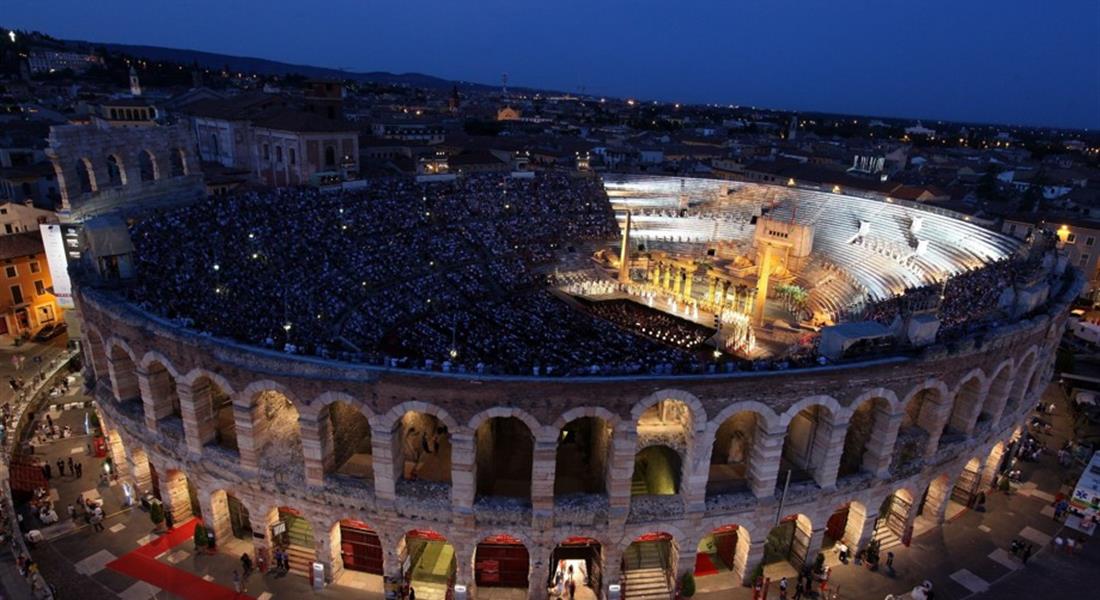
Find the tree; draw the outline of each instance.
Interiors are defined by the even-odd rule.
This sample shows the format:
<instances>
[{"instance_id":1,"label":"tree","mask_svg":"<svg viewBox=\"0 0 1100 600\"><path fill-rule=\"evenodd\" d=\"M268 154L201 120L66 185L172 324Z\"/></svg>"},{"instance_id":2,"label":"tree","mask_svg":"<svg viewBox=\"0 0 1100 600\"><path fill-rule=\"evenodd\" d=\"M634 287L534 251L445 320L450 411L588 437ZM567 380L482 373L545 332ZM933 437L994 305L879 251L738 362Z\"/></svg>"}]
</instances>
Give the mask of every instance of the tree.
<instances>
[{"instance_id":1,"label":"tree","mask_svg":"<svg viewBox=\"0 0 1100 600\"><path fill-rule=\"evenodd\" d=\"M206 548L208 543L206 529L203 524L200 523L195 526L193 537L196 551L201 551Z\"/></svg>"},{"instance_id":2,"label":"tree","mask_svg":"<svg viewBox=\"0 0 1100 600\"><path fill-rule=\"evenodd\" d=\"M1031 210L1037 212L1040 208L1045 199L1044 192L1047 183L1047 179L1043 170L1040 169L1033 177L1025 191L1024 196L1025 206L1030 207Z\"/></svg>"},{"instance_id":3,"label":"tree","mask_svg":"<svg viewBox=\"0 0 1100 600\"><path fill-rule=\"evenodd\" d=\"M165 515L163 505L159 502L154 502L150 508L150 518L153 524L158 527L165 521Z\"/></svg>"},{"instance_id":4,"label":"tree","mask_svg":"<svg viewBox=\"0 0 1100 600\"><path fill-rule=\"evenodd\" d=\"M681 577L680 586L680 595L685 598L692 598L696 592L696 587L693 573L689 572L685 572Z\"/></svg>"}]
</instances>

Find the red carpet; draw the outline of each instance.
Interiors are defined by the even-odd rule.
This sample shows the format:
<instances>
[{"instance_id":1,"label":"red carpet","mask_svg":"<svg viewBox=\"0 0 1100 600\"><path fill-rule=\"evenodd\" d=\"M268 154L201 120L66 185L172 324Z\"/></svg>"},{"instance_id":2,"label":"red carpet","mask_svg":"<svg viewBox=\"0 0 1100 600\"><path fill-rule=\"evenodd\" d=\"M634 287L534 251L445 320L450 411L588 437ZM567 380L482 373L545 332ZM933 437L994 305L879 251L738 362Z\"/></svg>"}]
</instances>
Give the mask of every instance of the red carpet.
<instances>
[{"instance_id":1,"label":"red carpet","mask_svg":"<svg viewBox=\"0 0 1100 600\"><path fill-rule=\"evenodd\" d=\"M702 576L718 574L718 570L715 566L709 554L700 552L696 554L695 576Z\"/></svg>"},{"instance_id":2,"label":"red carpet","mask_svg":"<svg viewBox=\"0 0 1100 600\"><path fill-rule=\"evenodd\" d=\"M170 532L139 548L107 564L107 568L148 583L174 595L190 600L254 600L252 596L237 593L231 588L209 582L194 574L157 561L155 557L193 538L194 527L198 523L197 519L191 519Z\"/></svg>"}]
</instances>

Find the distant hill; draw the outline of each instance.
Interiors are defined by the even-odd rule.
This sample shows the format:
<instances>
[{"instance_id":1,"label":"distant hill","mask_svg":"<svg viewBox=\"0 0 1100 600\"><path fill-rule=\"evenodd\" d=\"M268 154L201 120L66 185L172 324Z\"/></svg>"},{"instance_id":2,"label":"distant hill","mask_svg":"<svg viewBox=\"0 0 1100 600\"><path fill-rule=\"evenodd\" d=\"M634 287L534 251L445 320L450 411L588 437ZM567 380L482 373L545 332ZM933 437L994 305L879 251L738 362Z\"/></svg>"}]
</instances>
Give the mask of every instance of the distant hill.
<instances>
[{"instance_id":1,"label":"distant hill","mask_svg":"<svg viewBox=\"0 0 1100 600\"><path fill-rule=\"evenodd\" d=\"M483 84L461 81L454 81L419 73L355 72L323 67L290 64L261 58L235 56L194 50L138 45L104 43L99 45L104 46L110 50L154 60L163 60L188 64L194 62L205 68L220 69L227 66L232 70L268 75L283 75L296 73L307 77L349 79L359 81L382 83L422 88L448 89L455 85L462 89L490 90L495 87Z\"/></svg>"}]
</instances>

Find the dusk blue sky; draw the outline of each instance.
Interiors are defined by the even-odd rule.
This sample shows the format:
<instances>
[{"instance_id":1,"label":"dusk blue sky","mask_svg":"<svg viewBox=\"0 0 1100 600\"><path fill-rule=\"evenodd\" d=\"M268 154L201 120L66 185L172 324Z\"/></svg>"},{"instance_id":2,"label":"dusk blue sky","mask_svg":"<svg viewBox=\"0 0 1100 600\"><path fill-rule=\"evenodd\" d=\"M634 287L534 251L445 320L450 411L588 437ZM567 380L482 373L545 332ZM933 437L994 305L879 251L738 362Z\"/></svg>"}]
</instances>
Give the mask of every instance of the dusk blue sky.
<instances>
[{"instance_id":1,"label":"dusk blue sky","mask_svg":"<svg viewBox=\"0 0 1100 600\"><path fill-rule=\"evenodd\" d=\"M926 0L922 2L837 0L680 1L604 0L535 2L488 0L290 1L197 0L4 0L0 26L41 30L57 37L187 48L362 71L420 72L437 76L496 84L507 71L511 84L619 96L919 118L1100 128L1100 3L1096 0Z\"/></svg>"}]
</instances>

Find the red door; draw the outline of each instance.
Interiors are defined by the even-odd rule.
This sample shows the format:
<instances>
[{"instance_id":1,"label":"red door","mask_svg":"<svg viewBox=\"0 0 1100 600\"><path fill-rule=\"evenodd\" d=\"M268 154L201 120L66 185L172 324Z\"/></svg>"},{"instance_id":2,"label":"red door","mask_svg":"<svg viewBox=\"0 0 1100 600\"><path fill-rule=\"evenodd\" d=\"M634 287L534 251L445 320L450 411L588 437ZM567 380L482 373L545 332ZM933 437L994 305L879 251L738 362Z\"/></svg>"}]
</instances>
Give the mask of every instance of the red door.
<instances>
[{"instance_id":1,"label":"red door","mask_svg":"<svg viewBox=\"0 0 1100 600\"><path fill-rule=\"evenodd\" d=\"M527 549L520 541L508 536L494 536L477 545L475 563L475 576L477 585L481 587L505 587L526 589L528 585L529 557Z\"/></svg>"},{"instance_id":2,"label":"red door","mask_svg":"<svg viewBox=\"0 0 1100 600\"><path fill-rule=\"evenodd\" d=\"M340 522L341 532L341 555L346 569L379 575L383 575L383 556L382 547L378 535L364 524L357 521L345 520Z\"/></svg>"}]
</instances>

